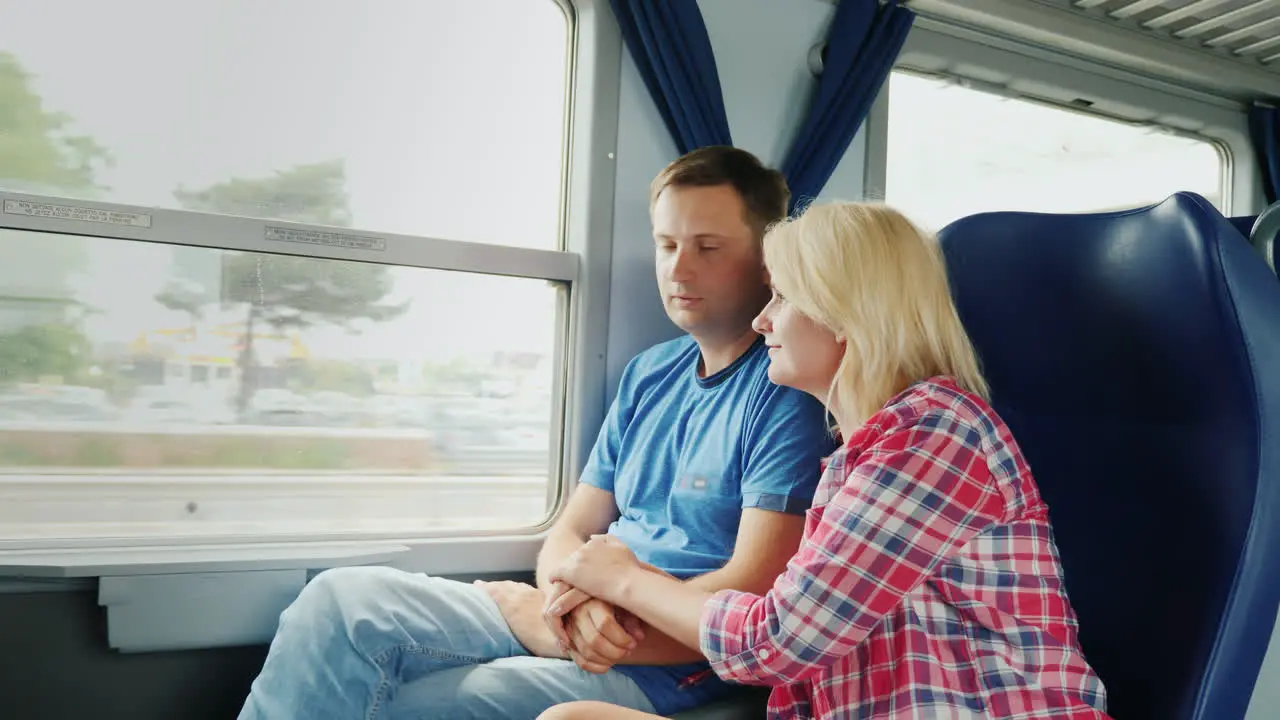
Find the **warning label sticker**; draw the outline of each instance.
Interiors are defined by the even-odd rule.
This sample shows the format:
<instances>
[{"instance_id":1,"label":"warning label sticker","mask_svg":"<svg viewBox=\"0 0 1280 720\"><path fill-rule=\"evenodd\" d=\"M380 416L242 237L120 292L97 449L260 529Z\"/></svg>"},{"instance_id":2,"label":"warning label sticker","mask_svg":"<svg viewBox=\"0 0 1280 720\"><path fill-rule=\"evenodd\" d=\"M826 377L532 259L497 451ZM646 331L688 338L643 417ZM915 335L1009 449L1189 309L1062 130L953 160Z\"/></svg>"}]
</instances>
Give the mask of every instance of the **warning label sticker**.
<instances>
[{"instance_id":1,"label":"warning label sticker","mask_svg":"<svg viewBox=\"0 0 1280 720\"><path fill-rule=\"evenodd\" d=\"M4 213L8 214L126 226L148 228L152 227L152 215L108 210L87 207L5 199L4 204Z\"/></svg>"},{"instance_id":2,"label":"warning label sticker","mask_svg":"<svg viewBox=\"0 0 1280 720\"><path fill-rule=\"evenodd\" d=\"M293 229L273 226L266 226L264 238L269 241L299 243L375 251L386 251L386 241L380 238L322 231Z\"/></svg>"}]
</instances>

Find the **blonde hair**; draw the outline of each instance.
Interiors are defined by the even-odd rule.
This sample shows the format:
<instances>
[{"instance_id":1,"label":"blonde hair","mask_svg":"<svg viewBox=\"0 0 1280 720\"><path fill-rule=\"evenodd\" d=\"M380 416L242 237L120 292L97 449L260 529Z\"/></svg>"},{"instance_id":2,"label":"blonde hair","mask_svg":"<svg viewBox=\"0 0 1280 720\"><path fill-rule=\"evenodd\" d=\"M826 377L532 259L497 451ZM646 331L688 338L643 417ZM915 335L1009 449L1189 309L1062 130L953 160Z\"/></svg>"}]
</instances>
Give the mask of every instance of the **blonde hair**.
<instances>
[{"instance_id":1,"label":"blonde hair","mask_svg":"<svg viewBox=\"0 0 1280 720\"><path fill-rule=\"evenodd\" d=\"M799 310L846 341L846 349L828 393L827 407L834 401L859 426L883 407L886 402L913 383L938 375L951 376L964 389L986 398L990 391L981 373L977 355L957 313L951 294L941 249L935 237L924 232L896 210L879 203L838 202L813 205L797 218L782 221L766 232L763 255L774 287Z\"/></svg>"}]
</instances>

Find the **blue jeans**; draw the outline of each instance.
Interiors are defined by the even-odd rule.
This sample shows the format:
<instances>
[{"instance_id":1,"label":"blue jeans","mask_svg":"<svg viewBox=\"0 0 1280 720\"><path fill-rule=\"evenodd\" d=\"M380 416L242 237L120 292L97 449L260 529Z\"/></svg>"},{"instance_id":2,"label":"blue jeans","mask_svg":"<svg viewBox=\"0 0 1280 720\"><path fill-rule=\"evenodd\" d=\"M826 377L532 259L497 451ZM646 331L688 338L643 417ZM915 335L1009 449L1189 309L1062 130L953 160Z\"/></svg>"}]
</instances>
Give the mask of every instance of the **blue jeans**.
<instances>
[{"instance_id":1,"label":"blue jeans","mask_svg":"<svg viewBox=\"0 0 1280 720\"><path fill-rule=\"evenodd\" d=\"M570 661L532 657L511 632L496 603L478 586L378 566L331 569L316 576L283 613L265 662L240 714L239 720L411 720L480 718L530 720L557 703L583 699L601 700L652 713L653 706L633 680L615 671L600 675L583 671Z\"/></svg>"}]
</instances>

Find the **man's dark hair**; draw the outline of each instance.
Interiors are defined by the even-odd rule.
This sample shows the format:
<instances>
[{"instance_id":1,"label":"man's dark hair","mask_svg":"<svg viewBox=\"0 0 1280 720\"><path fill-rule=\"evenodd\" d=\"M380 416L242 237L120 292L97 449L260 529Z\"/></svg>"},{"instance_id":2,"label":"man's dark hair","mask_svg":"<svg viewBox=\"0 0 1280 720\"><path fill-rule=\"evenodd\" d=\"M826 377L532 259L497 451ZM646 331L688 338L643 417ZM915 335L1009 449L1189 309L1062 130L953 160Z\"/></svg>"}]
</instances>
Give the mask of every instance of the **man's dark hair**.
<instances>
[{"instance_id":1,"label":"man's dark hair","mask_svg":"<svg viewBox=\"0 0 1280 720\"><path fill-rule=\"evenodd\" d=\"M787 216L791 192L781 172L763 165L758 158L749 152L729 146L707 146L692 151L672 162L651 183L650 209L652 209L662 191L669 187L705 187L725 185L732 186L743 200L746 210L748 223L760 239L769 226Z\"/></svg>"}]
</instances>

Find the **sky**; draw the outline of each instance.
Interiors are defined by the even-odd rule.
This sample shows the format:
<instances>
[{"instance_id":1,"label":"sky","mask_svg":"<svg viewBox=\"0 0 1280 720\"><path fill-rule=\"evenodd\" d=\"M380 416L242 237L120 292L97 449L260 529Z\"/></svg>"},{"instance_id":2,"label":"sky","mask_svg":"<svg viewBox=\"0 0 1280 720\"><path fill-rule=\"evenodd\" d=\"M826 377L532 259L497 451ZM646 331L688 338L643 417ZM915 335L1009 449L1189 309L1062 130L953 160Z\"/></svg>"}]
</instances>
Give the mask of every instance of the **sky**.
<instances>
[{"instance_id":1,"label":"sky","mask_svg":"<svg viewBox=\"0 0 1280 720\"><path fill-rule=\"evenodd\" d=\"M933 231L969 214L998 210L1025 210L1047 212L1080 212L1153 204L1182 189L1207 196L1219 195L1224 166L1214 145L1200 139L1170 134L1158 128L1137 127L1096 116L961 87L942 80L897 72L891 76L887 174L884 198Z\"/></svg>"},{"instance_id":2,"label":"sky","mask_svg":"<svg viewBox=\"0 0 1280 720\"><path fill-rule=\"evenodd\" d=\"M91 3L74 0L7 3L0 27L0 50L13 53L30 74L49 111L64 112L74 118L73 132L90 135L110 150L117 164L98 176L111 189L105 200L148 206L177 207L172 192L178 187L199 188L236 178L264 177L296 165L340 158L345 160L353 228L542 249L558 248L569 23L553 0L381 0L357 5L333 0L221 0L216 3L133 0ZM399 268L391 299L409 299L412 310L395 321L365 329L357 344L343 331L316 328L305 338L319 354L444 359L463 349L549 349L555 332L555 291L543 282ZM131 341L142 328L171 326L178 318L151 300L170 275L168 247L122 241L94 242L89 272L75 284L83 299L101 310L88 327L95 342Z\"/></svg>"}]
</instances>

